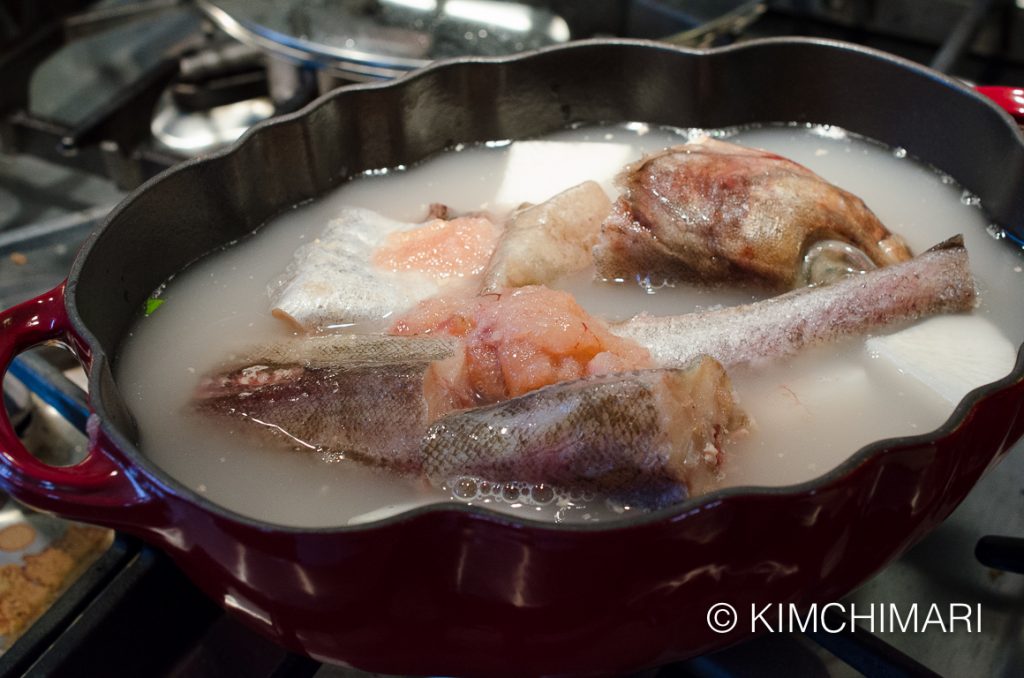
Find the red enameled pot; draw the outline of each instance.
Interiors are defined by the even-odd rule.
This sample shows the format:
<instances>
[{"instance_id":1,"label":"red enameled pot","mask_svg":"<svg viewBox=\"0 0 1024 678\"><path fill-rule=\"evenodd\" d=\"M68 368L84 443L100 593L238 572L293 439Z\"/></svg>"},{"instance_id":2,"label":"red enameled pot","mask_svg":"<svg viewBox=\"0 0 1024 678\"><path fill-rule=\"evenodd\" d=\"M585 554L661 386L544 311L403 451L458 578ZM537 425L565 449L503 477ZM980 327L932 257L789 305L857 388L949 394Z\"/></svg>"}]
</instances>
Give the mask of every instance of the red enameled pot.
<instances>
[{"instance_id":1,"label":"red enameled pot","mask_svg":"<svg viewBox=\"0 0 1024 678\"><path fill-rule=\"evenodd\" d=\"M258 126L226 151L170 169L126 198L84 245L64 286L1 313L0 368L30 346L52 340L68 344L88 369L92 410L89 457L69 469L45 466L23 449L5 417L0 417L2 487L29 506L133 533L165 550L199 587L238 618L290 649L323 660L391 674L617 674L703 653L745 638L745 624L719 635L705 621L711 604L810 603L836 600L869 577L944 519L1024 431L1024 357L1007 378L971 393L941 428L929 434L874 443L817 480L786 488L730 488L645 516L600 526L561 526L520 520L457 504L424 508L366 525L333 529L294 529L260 522L220 508L166 475L138 452L134 424L112 376L111 363L150 292L190 262L255 228L286 208L315 197L367 169L409 164L460 142L532 137L575 123L634 120L687 127L716 127L778 121L834 124L898 147L942 169L980 197L991 216L1019 241L1024 215L1024 137L1006 113L959 83L900 59L855 46L814 40L774 39L703 52L634 41L589 41L501 60L469 59L437 64L392 83L352 87L329 94L295 114Z\"/></svg>"}]
</instances>

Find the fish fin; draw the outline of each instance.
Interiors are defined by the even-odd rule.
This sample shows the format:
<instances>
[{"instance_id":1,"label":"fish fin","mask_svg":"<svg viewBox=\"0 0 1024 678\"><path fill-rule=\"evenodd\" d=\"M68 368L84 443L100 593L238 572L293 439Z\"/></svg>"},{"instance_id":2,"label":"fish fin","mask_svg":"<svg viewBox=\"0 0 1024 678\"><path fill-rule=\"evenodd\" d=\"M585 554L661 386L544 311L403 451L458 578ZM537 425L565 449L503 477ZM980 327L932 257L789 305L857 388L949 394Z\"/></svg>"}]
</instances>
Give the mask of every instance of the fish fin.
<instances>
[{"instance_id":1,"label":"fish fin","mask_svg":"<svg viewBox=\"0 0 1024 678\"><path fill-rule=\"evenodd\" d=\"M925 251L930 252L954 249L958 249L965 248L964 240L962 234L957 234L933 246Z\"/></svg>"}]
</instances>

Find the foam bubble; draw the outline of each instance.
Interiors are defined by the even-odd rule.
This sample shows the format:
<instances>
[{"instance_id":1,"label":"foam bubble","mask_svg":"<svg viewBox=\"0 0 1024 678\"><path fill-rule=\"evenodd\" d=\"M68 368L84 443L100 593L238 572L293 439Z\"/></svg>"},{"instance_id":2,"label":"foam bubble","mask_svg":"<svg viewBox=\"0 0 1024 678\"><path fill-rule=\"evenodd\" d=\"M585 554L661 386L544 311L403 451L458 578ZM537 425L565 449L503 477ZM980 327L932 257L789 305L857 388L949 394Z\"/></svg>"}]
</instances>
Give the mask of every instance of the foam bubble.
<instances>
[{"instance_id":1,"label":"foam bubble","mask_svg":"<svg viewBox=\"0 0 1024 678\"><path fill-rule=\"evenodd\" d=\"M492 501L513 505L536 506L546 506L555 504L562 506L594 501L594 494L577 489L564 489L541 483L532 483L519 481L495 482L471 476L457 476L443 485L450 493L452 499L471 503Z\"/></svg>"},{"instance_id":2,"label":"foam bubble","mask_svg":"<svg viewBox=\"0 0 1024 678\"><path fill-rule=\"evenodd\" d=\"M981 202L979 197L967 190L963 190L960 200L961 204L973 207L980 207Z\"/></svg>"}]
</instances>

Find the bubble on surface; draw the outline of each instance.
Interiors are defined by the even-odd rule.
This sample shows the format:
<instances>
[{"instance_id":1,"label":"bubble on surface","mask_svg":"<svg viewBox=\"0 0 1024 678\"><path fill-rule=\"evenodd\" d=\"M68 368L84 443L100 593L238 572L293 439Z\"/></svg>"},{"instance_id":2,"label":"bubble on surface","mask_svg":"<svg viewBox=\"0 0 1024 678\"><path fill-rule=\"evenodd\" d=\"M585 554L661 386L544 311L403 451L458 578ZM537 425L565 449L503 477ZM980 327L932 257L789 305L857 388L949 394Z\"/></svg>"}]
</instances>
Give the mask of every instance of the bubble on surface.
<instances>
[{"instance_id":1,"label":"bubble on surface","mask_svg":"<svg viewBox=\"0 0 1024 678\"><path fill-rule=\"evenodd\" d=\"M987 234L996 240L1001 240L1006 238L1006 231L1002 227L995 223L987 225L986 230Z\"/></svg>"},{"instance_id":2,"label":"bubble on surface","mask_svg":"<svg viewBox=\"0 0 1024 678\"><path fill-rule=\"evenodd\" d=\"M980 198L975 195L969 191L965 190L961 193L960 202L965 205L973 207L980 207L981 203Z\"/></svg>"},{"instance_id":3,"label":"bubble on surface","mask_svg":"<svg viewBox=\"0 0 1024 678\"><path fill-rule=\"evenodd\" d=\"M578 503L594 500L593 494L576 489L572 490L557 488L547 484L516 481L494 482L471 476L457 476L444 484L450 493L452 499L469 503L491 501L508 504L531 506L546 506L554 504L561 506L571 506Z\"/></svg>"}]
</instances>

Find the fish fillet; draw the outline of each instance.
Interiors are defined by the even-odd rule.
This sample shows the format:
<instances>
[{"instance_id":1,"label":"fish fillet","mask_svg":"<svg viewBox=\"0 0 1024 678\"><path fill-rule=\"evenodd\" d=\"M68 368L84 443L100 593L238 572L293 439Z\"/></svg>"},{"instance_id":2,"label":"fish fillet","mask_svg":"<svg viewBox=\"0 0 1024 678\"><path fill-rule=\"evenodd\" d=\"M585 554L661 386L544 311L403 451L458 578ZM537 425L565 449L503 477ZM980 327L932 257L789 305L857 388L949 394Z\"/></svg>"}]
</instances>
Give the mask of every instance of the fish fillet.
<instances>
[{"instance_id":1,"label":"fish fillet","mask_svg":"<svg viewBox=\"0 0 1024 678\"><path fill-rule=\"evenodd\" d=\"M486 217L473 215L447 219L435 219L413 230L391 232L374 254L374 264L387 270L396 271L420 271L439 279L472 277L481 274L491 258L502 231Z\"/></svg>"},{"instance_id":2,"label":"fish fillet","mask_svg":"<svg viewBox=\"0 0 1024 678\"><path fill-rule=\"evenodd\" d=\"M497 240L499 230L484 217L462 217L449 221L435 220L420 224L398 222L366 209L347 208L331 221L316 240L299 248L280 280L269 289L272 314L301 332L313 332L360 322L379 321L410 308L418 301L435 295L441 290L446 279L459 278L464 274L460 267L477 268L468 275L481 273Z\"/></svg>"},{"instance_id":3,"label":"fish fillet","mask_svg":"<svg viewBox=\"0 0 1024 678\"><path fill-rule=\"evenodd\" d=\"M605 375L552 385L495 405L452 413L435 422L425 437L423 452L424 473L435 482L449 482L460 476L474 476L494 482L520 482L595 491L650 507L664 505L703 491L714 479L722 460L722 446L730 434L744 428L746 419L736 405L725 369L714 359L701 358L685 369L649 370Z\"/></svg>"},{"instance_id":4,"label":"fish fillet","mask_svg":"<svg viewBox=\"0 0 1024 678\"><path fill-rule=\"evenodd\" d=\"M706 138L699 142L672 147L626 167L617 180L624 190L604 224L594 253L598 274L609 279L652 276L660 279L707 282L752 283L779 289L792 288L797 284L805 251L820 240L843 240L864 251L879 267L906 260L912 256L901 238L888 230L859 198L829 183L806 168L776 154Z\"/></svg>"},{"instance_id":5,"label":"fish fillet","mask_svg":"<svg viewBox=\"0 0 1024 678\"><path fill-rule=\"evenodd\" d=\"M541 204L531 206L516 212L507 224L484 274L482 293L490 293L506 288L548 283L564 275L584 269L592 263L591 249L596 243L601 224L611 209L611 203L603 190L596 182L588 181L562 192Z\"/></svg>"},{"instance_id":6,"label":"fish fillet","mask_svg":"<svg viewBox=\"0 0 1024 678\"><path fill-rule=\"evenodd\" d=\"M798 289L760 302L713 311L666 317L639 316L610 328L613 333L633 340L648 349L658 365L665 367L683 366L699 355L710 355L729 367L794 354L806 347L868 332L876 328L933 314L966 311L973 308L977 296L969 268L968 254L957 236L906 262L843 278L829 285Z\"/></svg>"}]
</instances>

